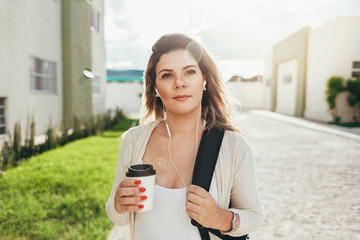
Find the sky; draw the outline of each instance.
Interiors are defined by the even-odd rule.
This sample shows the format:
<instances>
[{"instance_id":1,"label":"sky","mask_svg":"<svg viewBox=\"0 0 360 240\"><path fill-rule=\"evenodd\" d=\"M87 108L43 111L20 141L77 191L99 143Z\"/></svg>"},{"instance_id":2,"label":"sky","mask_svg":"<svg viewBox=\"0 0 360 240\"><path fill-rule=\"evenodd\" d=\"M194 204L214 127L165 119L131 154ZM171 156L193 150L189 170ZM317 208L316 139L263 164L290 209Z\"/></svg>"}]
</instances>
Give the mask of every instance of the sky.
<instances>
[{"instance_id":1,"label":"sky","mask_svg":"<svg viewBox=\"0 0 360 240\"><path fill-rule=\"evenodd\" d=\"M270 54L274 45L305 26L309 26L313 29L317 29L330 21L339 17L360 17L360 0L246 0L115 0L105 0L105 30L106 64L107 68L116 69L145 69L150 56L152 46L163 34L178 32L188 34L203 44L214 57L224 80L228 80L232 75L239 75L243 77L250 77L264 73L264 58Z\"/></svg>"}]
</instances>

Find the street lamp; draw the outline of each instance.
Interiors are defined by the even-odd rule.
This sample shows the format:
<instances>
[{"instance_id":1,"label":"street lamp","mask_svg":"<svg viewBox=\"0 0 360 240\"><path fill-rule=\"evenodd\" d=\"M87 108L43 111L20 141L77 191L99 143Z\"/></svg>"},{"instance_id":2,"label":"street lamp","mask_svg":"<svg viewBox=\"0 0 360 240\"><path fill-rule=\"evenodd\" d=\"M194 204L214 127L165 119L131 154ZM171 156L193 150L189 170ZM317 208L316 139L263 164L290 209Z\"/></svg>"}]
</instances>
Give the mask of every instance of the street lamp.
<instances>
[{"instance_id":1,"label":"street lamp","mask_svg":"<svg viewBox=\"0 0 360 240\"><path fill-rule=\"evenodd\" d=\"M86 69L82 71L84 72L83 73L85 77L91 79L95 78L95 74L90 71Z\"/></svg>"}]
</instances>

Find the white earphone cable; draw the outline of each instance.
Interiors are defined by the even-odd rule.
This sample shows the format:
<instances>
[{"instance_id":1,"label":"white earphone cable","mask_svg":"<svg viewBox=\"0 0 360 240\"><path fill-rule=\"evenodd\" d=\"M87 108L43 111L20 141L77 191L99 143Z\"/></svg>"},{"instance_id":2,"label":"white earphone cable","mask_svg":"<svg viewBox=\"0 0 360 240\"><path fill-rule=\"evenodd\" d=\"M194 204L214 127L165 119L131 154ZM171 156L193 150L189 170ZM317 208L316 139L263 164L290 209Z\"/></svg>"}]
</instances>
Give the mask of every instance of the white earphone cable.
<instances>
[{"instance_id":1,"label":"white earphone cable","mask_svg":"<svg viewBox=\"0 0 360 240\"><path fill-rule=\"evenodd\" d=\"M178 169L174 163L172 159L171 148L171 135L169 127L167 122L167 118L165 118L165 121L169 136L169 138L168 147L170 160L172 164L177 172L184 185L184 186L186 189L189 185L192 178L192 175L194 168L196 160L197 153L198 147L198 134L199 120L201 116L200 114L201 112L201 104L203 95L203 91L202 94L200 102L200 106L197 119L196 134L195 155L194 157L193 166L190 175L188 183L186 184ZM204 123L203 130L205 127L205 121L204 119ZM203 87L206 83L206 81L204 85L203 83ZM164 109L165 111L165 106ZM166 110L165 113L166 115Z\"/></svg>"}]
</instances>

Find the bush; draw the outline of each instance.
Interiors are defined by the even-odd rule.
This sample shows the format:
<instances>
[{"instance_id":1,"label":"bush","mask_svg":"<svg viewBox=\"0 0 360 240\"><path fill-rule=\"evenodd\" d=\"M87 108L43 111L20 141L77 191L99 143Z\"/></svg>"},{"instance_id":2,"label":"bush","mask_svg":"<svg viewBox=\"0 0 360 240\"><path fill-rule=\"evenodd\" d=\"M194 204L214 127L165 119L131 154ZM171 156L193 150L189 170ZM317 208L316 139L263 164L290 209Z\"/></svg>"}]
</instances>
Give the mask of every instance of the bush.
<instances>
[{"instance_id":1,"label":"bush","mask_svg":"<svg viewBox=\"0 0 360 240\"><path fill-rule=\"evenodd\" d=\"M0 172L14 166L17 166L21 159L27 159L33 156L46 151L66 144L77 139L95 135L99 135L104 131L110 129L124 119L124 114L118 107L113 113L110 109L106 114L94 116L87 120L82 119L76 115L74 117L74 122L72 132L69 136L69 129L62 123L61 130L61 134L52 126L50 118L50 123L46 133L46 139L45 143L35 146L34 142L35 134L35 123L33 117L30 127L30 140L27 135L24 146L21 145L21 130L19 122L15 124L13 143L11 140L11 134L8 133L10 141L5 143L0 153Z\"/></svg>"},{"instance_id":2,"label":"bush","mask_svg":"<svg viewBox=\"0 0 360 240\"><path fill-rule=\"evenodd\" d=\"M350 79L347 82L347 90L348 90L350 94L347 99L350 106L353 107L353 120L356 122L360 121L359 120L356 116L355 107L360 101L360 75L358 78L354 80ZM359 107L360 109L360 103Z\"/></svg>"},{"instance_id":3,"label":"bush","mask_svg":"<svg viewBox=\"0 0 360 240\"><path fill-rule=\"evenodd\" d=\"M335 100L338 93L344 90L344 78L339 76L334 76L327 80L327 89L325 93L326 93L327 97L327 101L330 109L336 109Z\"/></svg>"},{"instance_id":4,"label":"bush","mask_svg":"<svg viewBox=\"0 0 360 240\"><path fill-rule=\"evenodd\" d=\"M341 91L345 90L344 85L344 78L340 76L334 76L327 80L327 88L325 92L326 96L326 100L328 104L330 110L334 120L336 120L338 116L337 117L336 106L336 102L335 104L336 97Z\"/></svg>"}]
</instances>

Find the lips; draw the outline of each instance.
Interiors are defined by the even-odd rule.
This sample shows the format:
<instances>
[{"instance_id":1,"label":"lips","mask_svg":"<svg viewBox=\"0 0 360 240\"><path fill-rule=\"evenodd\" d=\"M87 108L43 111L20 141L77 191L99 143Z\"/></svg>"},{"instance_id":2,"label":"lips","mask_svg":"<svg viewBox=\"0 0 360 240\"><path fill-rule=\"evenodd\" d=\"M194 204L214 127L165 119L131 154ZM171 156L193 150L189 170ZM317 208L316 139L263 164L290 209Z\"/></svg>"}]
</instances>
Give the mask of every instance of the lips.
<instances>
[{"instance_id":1,"label":"lips","mask_svg":"<svg viewBox=\"0 0 360 240\"><path fill-rule=\"evenodd\" d=\"M190 98L192 96L188 95L178 95L174 97L174 99L180 101L184 101Z\"/></svg>"}]
</instances>

